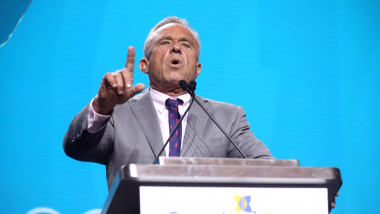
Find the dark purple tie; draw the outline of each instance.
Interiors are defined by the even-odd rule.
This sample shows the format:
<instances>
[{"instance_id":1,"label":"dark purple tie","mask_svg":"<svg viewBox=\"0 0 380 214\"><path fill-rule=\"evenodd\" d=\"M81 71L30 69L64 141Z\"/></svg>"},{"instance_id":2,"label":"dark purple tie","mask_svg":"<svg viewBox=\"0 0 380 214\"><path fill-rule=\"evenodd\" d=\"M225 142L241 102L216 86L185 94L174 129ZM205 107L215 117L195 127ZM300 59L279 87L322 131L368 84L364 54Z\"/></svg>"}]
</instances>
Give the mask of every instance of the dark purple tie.
<instances>
[{"instance_id":1,"label":"dark purple tie","mask_svg":"<svg viewBox=\"0 0 380 214\"><path fill-rule=\"evenodd\" d=\"M179 99L176 100L168 98L165 103L168 110L169 115L168 113L169 125L170 133L172 133L172 131L178 122L180 118L180 115L178 111L178 105L182 105L183 101ZM182 128L181 123L178 128L170 140L169 151L169 156L176 157L180 156L181 141L182 135Z\"/></svg>"}]
</instances>

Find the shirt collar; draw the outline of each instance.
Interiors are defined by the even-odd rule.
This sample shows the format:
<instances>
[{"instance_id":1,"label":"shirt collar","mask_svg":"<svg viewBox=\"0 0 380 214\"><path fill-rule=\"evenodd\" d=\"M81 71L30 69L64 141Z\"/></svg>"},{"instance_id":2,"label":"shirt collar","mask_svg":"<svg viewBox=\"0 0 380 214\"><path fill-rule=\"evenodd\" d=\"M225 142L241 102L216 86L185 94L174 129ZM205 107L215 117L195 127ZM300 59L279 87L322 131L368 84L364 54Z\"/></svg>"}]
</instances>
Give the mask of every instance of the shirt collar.
<instances>
[{"instance_id":1,"label":"shirt collar","mask_svg":"<svg viewBox=\"0 0 380 214\"><path fill-rule=\"evenodd\" d=\"M167 95L152 88L150 88L150 94L153 102L156 107L157 110L161 113L166 109L165 105L165 101L169 98L174 99L180 99L184 102L183 103L182 107L188 106L191 98L190 94L187 93L179 96L177 97L171 97Z\"/></svg>"}]
</instances>

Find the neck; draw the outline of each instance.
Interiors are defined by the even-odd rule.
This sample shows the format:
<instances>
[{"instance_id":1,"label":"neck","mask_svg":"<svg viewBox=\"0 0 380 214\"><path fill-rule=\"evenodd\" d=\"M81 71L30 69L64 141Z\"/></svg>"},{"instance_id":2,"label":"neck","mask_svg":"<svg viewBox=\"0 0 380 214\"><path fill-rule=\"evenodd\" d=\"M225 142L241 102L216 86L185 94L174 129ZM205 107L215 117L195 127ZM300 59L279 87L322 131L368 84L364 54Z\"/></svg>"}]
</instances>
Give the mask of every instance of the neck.
<instances>
[{"instance_id":1,"label":"neck","mask_svg":"<svg viewBox=\"0 0 380 214\"><path fill-rule=\"evenodd\" d=\"M173 88L162 88L156 87L151 85L152 88L158 91L171 97L177 97L181 95L186 94L187 92L183 90L183 89L179 87Z\"/></svg>"}]
</instances>

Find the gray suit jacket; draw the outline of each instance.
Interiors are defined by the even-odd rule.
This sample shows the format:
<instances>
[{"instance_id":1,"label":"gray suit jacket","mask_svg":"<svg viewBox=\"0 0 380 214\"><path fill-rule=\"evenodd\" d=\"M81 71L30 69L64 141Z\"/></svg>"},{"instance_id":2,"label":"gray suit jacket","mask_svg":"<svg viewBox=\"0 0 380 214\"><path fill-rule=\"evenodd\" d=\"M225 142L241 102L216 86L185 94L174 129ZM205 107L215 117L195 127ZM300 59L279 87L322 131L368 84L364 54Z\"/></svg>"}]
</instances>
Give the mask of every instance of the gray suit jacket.
<instances>
[{"instance_id":1,"label":"gray suit jacket","mask_svg":"<svg viewBox=\"0 0 380 214\"><path fill-rule=\"evenodd\" d=\"M87 126L87 121L88 105L78 113L71 123L69 128L64 138L63 145L65 153L69 156L77 160L95 162L106 165L108 188L110 188L115 175L122 165L134 163L143 164L151 164L164 144L158 120L158 117L148 90L132 98L125 103L116 106L109 121L97 133L90 133L86 130ZM186 157L242 157L239 153L196 102L189 111L188 119L181 152L181 156ZM242 150L249 158L272 158L270 152L264 144L256 138L250 130L250 126L245 117L245 112L241 107L225 103L210 100L197 96L197 99L202 102L206 109L210 112ZM162 156L166 155L164 151Z\"/></svg>"}]
</instances>

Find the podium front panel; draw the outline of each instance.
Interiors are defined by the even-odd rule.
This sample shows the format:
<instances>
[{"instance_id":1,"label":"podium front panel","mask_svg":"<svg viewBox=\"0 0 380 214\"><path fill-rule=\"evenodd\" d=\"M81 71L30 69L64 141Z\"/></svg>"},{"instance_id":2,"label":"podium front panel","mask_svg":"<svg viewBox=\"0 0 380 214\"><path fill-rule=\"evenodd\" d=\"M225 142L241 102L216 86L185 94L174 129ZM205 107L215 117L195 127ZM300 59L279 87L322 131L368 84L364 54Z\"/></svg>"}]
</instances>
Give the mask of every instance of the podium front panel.
<instances>
[{"instance_id":1,"label":"podium front panel","mask_svg":"<svg viewBox=\"0 0 380 214\"><path fill-rule=\"evenodd\" d=\"M140 214L195 214L235 214L244 213L267 214L328 214L327 188L281 188L223 187L195 187L151 186L140 186Z\"/></svg>"}]
</instances>

